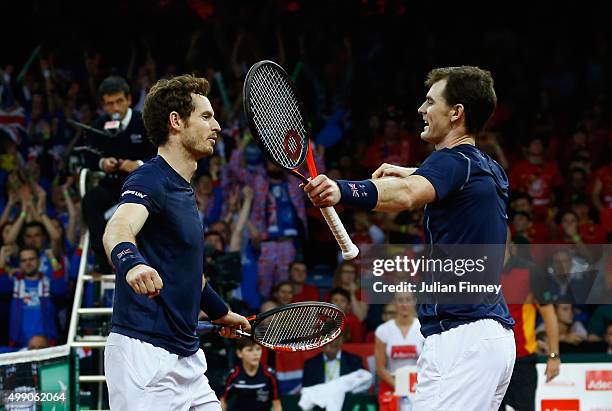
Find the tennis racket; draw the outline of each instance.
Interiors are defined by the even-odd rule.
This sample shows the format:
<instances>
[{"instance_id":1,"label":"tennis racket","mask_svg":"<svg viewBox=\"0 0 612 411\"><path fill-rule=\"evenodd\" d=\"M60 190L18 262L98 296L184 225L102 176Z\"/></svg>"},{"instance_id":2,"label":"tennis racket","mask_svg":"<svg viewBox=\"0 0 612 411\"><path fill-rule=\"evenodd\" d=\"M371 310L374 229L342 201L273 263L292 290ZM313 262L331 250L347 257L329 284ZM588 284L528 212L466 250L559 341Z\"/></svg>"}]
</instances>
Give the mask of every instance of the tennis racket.
<instances>
[{"instance_id":1,"label":"tennis racket","mask_svg":"<svg viewBox=\"0 0 612 411\"><path fill-rule=\"evenodd\" d=\"M294 85L287 73L281 66L271 61L265 60L252 65L246 76L243 91L244 110L254 139L270 161L289 172L307 184L309 180L298 171L305 161L311 178L318 176L305 124L302 105ZM347 260L355 258L360 251L351 240L338 215L333 207L322 207L321 211L336 240L342 251L343 258Z\"/></svg>"},{"instance_id":2,"label":"tennis racket","mask_svg":"<svg viewBox=\"0 0 612 411\"><path fill-rule=\"evenodd\" d=\"M257 344L275 351L307 351L319 348L334 340L343 332L345 316L342 310L334 304L322 302L300 302L285 305L248 318L246 319L251 323L252 329L250 334L236 329L236 332L245 337L253 339ZM200 320L196 329L197 333L202 334L220 331L223 326Z\"/></svg>"}]
</instances>

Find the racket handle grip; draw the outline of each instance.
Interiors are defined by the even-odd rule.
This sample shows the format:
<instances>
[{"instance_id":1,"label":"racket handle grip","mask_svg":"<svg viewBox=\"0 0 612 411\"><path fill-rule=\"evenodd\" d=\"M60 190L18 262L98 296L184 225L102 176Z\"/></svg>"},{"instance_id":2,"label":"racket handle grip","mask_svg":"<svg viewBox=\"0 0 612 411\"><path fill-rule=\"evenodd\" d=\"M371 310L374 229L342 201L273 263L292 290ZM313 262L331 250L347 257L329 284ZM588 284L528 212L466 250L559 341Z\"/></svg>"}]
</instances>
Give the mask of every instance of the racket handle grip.
<instances>
[{"instance_id":1,"label":"racket handle grip","mask_svg":"<svg viewBox=\"0 0 612 411\"><path fill-rule=\"evenodd\" d=\"M202 335L211 333L216 332L220 332L223 327L224 326L220 325L214 324L208 321L198 321L196 328L196 334ZM237 334L242 336L251 337L251 334L242 331L238 329L235 329Z\"/></svg>"},{"instance_id":2,"label":"racket handle grip","mask_svg":"<svg viewBox=\"0 0 612 411\"><path fill-rule=\"evenodd\" d=\"M218 332L223 328L219 325L217 325L207 321L198 321L198 323L196 329L196 333L199 334L208 334L214 332Z\"/></svg>"},{"instance_id":3,"label":"racket handle grip","mask_svg":"<svg viewBox=\"0 0 612 411\"><path fill-rule=\"evenodd\" d=\"M322 207L321 211L328 225L341 249L344 260L350 260L355 258L359 254L359 250L355 244L353 243L337 213L333 207Z\"/></svg>"}]
</instances>

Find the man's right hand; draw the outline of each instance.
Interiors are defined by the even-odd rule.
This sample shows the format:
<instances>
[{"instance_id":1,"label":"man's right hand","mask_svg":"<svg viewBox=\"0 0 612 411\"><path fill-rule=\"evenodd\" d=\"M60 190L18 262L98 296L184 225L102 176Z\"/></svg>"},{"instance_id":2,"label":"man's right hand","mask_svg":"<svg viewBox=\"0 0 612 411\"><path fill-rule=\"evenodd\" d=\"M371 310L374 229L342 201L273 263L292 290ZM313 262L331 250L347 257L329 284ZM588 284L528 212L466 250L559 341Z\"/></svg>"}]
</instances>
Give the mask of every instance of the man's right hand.
<instances>
[{"instance_id":1,"label":"man's right hand","mask_svg":"<svg viewBox=\"0 0 612 411\"><path fill-rule=\"evenodd\" d=\"M310 180L307 185L302 184L301 186L307 194L314 205L318 207L328 207L337 204L341 198L341 193L337 183L323 174L321 174Z\"/></svg>"},{"instance_id":2,"label":"man's right hand","mask_svg":"<svg viewBox=\"0 0 612 411\"><path fill-rule=\"evenodd\" d=\"M117 171L119 164L118 160L114 157L105 157L107 158L102 158L101 163L101 167L103 171L107 173L111 173Z\"/></svg>"},{"instance_id":3,"label":"man's right hand","mask_svg":"<svg viewBox=\"0 0 612 411\"><path fill-rule=\"evenodd\" d=\"M150 299L160 294L160 291L163 287L163 282L157 271L151 267L140 263L129 270L126 276L126 280L128 283L137 294L144 295L148 295Z\"/></svg>"}]
</instances>

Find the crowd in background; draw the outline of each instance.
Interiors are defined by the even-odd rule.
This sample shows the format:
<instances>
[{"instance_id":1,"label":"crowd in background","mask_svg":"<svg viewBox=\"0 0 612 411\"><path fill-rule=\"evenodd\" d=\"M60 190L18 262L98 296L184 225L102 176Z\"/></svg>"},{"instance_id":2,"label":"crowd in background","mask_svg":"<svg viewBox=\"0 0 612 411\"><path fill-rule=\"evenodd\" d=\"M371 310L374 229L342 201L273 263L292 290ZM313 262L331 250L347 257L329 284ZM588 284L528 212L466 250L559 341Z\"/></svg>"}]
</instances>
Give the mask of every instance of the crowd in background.
<instances>
[{"instance_id":1,"label":"crowd in background","mask_svg":"<svg viewBox=\"0 0 612 411\"><path fill-rule=\"evenodd\" d=\"M528 20L523 33L486 25L464 33L475 42L457 50L442 37L410 25L414 12L401 1L330 2L316 10L305 1L266 2L261 9L247 2L193 1L186 8L170 0L160 2L159 9L181 21L158 26L159 13L148 9L153 23L147 32L135 33L129 28L111 45L85 43L76 38L60 46L61 35L52 36L49 42L21 44L29 52L0 56L0 195L2 246L0 250L0 344L8 350L58 344L65 341L79 261L84 230L78 189L79 147L87 146L90 135L67 120L90 124L103 112L96 89L105 77L118 74L129 82L133 109L142 112L144 97L155 80L188 71L208 78L212 86L210 98L222 129L213 157L203 160L192 183L204 229L208 263L217 271L211 278L236 308L246 314L295 301L322 300L334 302L348 312L346 342L374 342L376 327L393 316L393 305L368 305L361 293L359 264L339 261L338 248L318 209L312 207L294 179L266 161L252 139L241 108L242 82L250 65L266 57L286 67L303 96L319 169L332 178L365 179L383 162L416 167L434 149L418 139L423 124L416 111L425 95L424 77L429 69L446 64L474 64L493 71L499 103L487 132L477 137L477 145L507 169L511 190L507 221L515 244L567 244L591 259L589 244L609 244L612 231L612 116L609 38L593 30L588 44L569 41L545 48L549 33L534 39L536 22ZM548 301L556 303L563 352L580 352L583 343L605 340L602 350L612 353L612 305L593 305L567 297L568 285L556 280L558 294ZM393 214L369 213L336 207L357 247L372 244L422 244L425 237L421 210ZM597 302L612 302L612 267L608 260L603 272L586 285L597 291ZM568 274L579 260L560 251L548 266L550 276ZM233 256L239 260L240 274L226 272ZM31 50L33 59L22 71ZM254 22L283 22L274 26ZM306 24L316 16L317 26Z\"/></svg>"}]
</instances>

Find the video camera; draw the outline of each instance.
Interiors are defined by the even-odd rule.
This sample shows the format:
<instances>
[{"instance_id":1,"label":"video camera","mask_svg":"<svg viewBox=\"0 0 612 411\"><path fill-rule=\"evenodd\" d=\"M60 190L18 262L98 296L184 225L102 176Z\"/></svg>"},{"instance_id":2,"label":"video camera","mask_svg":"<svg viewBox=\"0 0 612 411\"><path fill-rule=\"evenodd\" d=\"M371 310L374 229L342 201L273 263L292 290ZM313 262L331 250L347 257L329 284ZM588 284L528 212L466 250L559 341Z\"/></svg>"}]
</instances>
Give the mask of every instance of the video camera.
<instances>
[{"instance_id":1,"label":"video camera","mask_svg":"<svg viewBox=\"0 0 612 411\"><path fill-rule=\"evenodd\" d=\"M241 254L239 251L233 252L225 252L216 250L213 245L205 245L205 252L204 263L206 276L209 278L214 288L224 295L239 285L242 280L242 273Z\"/></svg>"}]
</instances>

